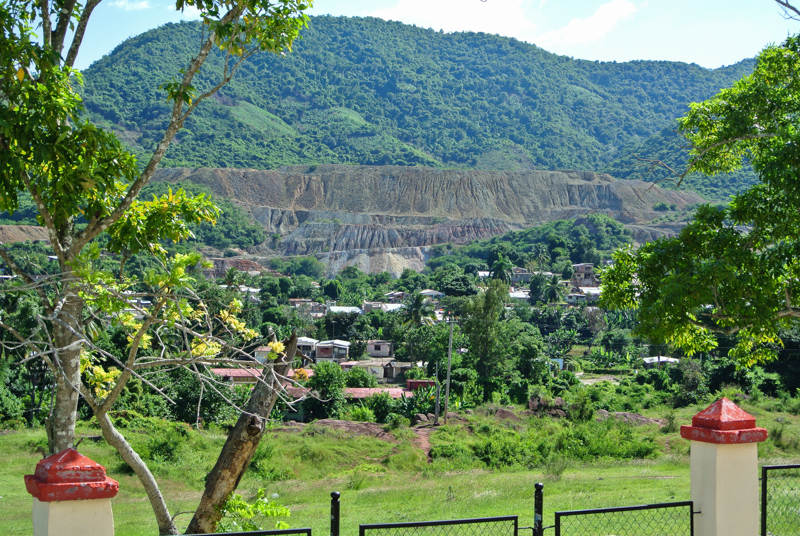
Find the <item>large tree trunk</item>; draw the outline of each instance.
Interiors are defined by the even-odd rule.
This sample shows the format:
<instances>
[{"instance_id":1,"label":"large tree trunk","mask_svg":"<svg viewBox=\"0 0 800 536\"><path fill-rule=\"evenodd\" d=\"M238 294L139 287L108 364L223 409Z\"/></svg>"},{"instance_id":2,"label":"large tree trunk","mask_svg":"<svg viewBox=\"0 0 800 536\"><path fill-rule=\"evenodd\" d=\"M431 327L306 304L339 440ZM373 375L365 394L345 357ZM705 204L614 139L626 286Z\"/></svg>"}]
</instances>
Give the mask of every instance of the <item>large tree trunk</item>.
<instances>
[{"instance_id":1,"label":"large tree trunk","mask_svg":"<svg viewBox=\"0 0 800 536\"><path fill-rule=\"evenodd\" d=\"M55 454L73 446L81 378L80 367L80 354L82 345L80 341L83 301L78 295L77 290L67 289L62 309L56 312L53 327L54 353L52 360L57 370L53 370L56 383L55 403L46 423L46 428L50 453Z\"/></svg>"},{"instance_id":2,"label":"large tree trunk","mask_svg":"<svg viewBox=\"0 0 800 536\"><path fill-rule=\"evenodd\" d=\"M271 371L275 373L264 375L253 391L244 412L239 417L224 446L214 467L208 476L205 489L199 505L187 529L187 534L199 534L214 533L221 516L221 507L237 487L254 454L264 432L266 422L281 390L281 379L287 376L297 350L297 337L294 333L286 345L284 360L275 364L273 368L265 367L266 374Z\"/></svg>"},{"instance_id":3,"label":"large tree trunk","mask_svg":"<svg viewBox=\"0 0 800 536\"><path fill-rule=\"evenodd\" d=\"M101 428L104 438L111 446L115 448L125 462L131 467L138 477L146 492L158 524L160 536L179 534L155 479L147 466L138 454L114 426L108 415L105 411L100 411L94 415Z\"/></svg>"}]
</instances>

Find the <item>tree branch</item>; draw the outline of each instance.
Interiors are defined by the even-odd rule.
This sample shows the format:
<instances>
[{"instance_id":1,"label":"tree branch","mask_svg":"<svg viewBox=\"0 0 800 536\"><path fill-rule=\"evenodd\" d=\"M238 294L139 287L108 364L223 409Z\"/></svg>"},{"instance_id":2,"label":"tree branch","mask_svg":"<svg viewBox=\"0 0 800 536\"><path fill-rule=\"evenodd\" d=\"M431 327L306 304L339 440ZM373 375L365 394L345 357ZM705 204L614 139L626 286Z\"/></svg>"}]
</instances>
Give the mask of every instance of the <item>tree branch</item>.
<instances>
[{"instance_id":1,"label":"tree branch","mask_svg":"<svg viewBox=\"0 0 800 536\"><path fill-rule=\"evenodd\" d=\"M42 22L42 35L43 45L47 47L51 46L52 38L52 24L50 14L50 6L48 0L40 0L40 6Z\"/></svg>"},{"instance_id":2,"label":"tree branch","mask_svg":"<svg viewBox=\"0 0 800 536\"><path fill-rule=\"evenodd\" d=\"M84 8L74 34L73 39L64 63L65 66L72 68L79 51L88 21L91 15L93 10L102 0L88 0L86 5Z\"/></svg>"},{"instance_id":3,"label":"tree branch","mask_svg":"<svg viewBox=\"0 0 800 536\"><path fill-rule=\"evenodd\" d=\"M60 56L64 46L65 38L71 22L71 18L78 0L65 0L63 5L58 15L58 20L54 34L52 35L51 46L54 52Z\"/></svg>"},{"instance_id":4,"label":"tree branch","mask_svg":"<svg viewBox=\"0 0 800 536\"><path fill-rule=\"evenodd\" d=\"M784 0L775 0L777 4L781 6L785 18L793 20L800 20L800 9L796 8L789 3L791 2Z\"/></svg>"},{"instance_id":5,"label":"tree branch","mask_svg":"<svg viewBox=\"0 0 800 536\"><path fill-rule=\"evenodd\" d=\"M139 194L141 190L150 180L170 144L177 133L182 127L186 117L183 111L184 102L180 95L188 89L192 82L193 78L207 58L214 45L216 38L216 32L210 32L208 37L202 46L198 54L191 62L185 73L179 89L176 93L170 122L162 138L141 175L130 187L126 195L117 207L107 216L91 221L83 231L76 233L74 244L79 250L92 239L118 221L130 207ZM224 24L239 17L244 12L245 4L232 8L220 21ZM230 80L229 76L226 81L217 87L215 91ZM194 110L194 106L190 106L190 110Z\"/></svg>"}]
</instances>

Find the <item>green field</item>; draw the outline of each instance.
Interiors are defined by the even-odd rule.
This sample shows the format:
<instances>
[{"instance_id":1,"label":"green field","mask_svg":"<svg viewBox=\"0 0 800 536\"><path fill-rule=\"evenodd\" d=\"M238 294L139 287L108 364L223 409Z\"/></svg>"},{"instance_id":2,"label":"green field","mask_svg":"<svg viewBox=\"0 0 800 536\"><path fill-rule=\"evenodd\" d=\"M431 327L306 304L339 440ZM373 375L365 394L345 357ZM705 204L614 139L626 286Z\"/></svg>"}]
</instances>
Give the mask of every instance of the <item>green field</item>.
<instances>
[{"instance_id":1,"label":"green field","mask_svg":"<svg viewBox=\"0 0 800 536\"><path fill-rule=\"evenodd\" d=\"M278 495L277 502L291 509L291 517L285 520L292 527L311 527L316 534L329 534L330 492L341 492L341 534L356 535L359 524L518 515L522 526L532 526L534 483L545 483L545 526L553 523L553 511L688 500L690 492L688 442L654 424L630 428L636 438L651 438L658 448L646 459L616 459L601 457L590 460L561 459L563 464L554 468L552 460L529 468L518 466L495 471L478 466L457 468L453 461L436 457L431 464L413 441L415 434L409 429L401 429L387 440L308 426L301 431L273 431L263 443L260 461L246 475L238 491L247 499L252 499L259 487ZM185 443L165 457L154 456L149 462L173 513L193 511L201 494L204 476L211 467L225 437L218 433L192 431ZM4 534L31 534L31 498L24 489L23 475L32 472L41 455L36 449L45 443L43 430L18 430L0 434L0 447L5 455L0 463L0 530ZM120 481L120 492L113 502L117 536L156 535L157 531L148 501L136 477L130 474L113 451L104 442L85 439L78 450L106 467L111 476ZM744 407L758 418L758 423L773 432L773 437L758 448L764 463L789 463L795 460L800 419L788 414L767 412L757 406ZM467 443L479 436L481 428L532 430L543 425L538 418L516 423L492 423L491 416L478 411L465 422L432 432L431 445ZM698 407L680 409L675 418L678 424L688 423ZM95 436L99 431L84 424L78 436ZM178 515L178 527L186 527L192 513ZM128 430L132 442L148 440L143 434Z\"/></svg>"}]
</instances>

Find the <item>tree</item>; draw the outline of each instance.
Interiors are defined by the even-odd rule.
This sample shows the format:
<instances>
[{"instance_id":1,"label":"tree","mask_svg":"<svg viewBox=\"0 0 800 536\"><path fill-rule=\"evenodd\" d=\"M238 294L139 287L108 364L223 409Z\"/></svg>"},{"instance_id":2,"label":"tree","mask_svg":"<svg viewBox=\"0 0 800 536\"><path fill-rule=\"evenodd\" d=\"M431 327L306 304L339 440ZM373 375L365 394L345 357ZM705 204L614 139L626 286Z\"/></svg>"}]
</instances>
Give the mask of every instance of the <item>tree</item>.
<instances>
[{"instance_id":1,"label":"tree","mask_svg":"<svg viewBox=\"0 0 800 536\"><path fill-rule=\"evenodd\" d=\"M615 265L603 272L603 304L611 307L640 309L638 333L656 343L671 343L691 354L717 347L716 334L737 335L737 342L730 355L746 366L774 357L773 344L780 344L779 331L790 319L800 318L800 307L796 302L800 272L800 184L797 173L800 162L800 135L796 119L800 90L800 37L791 37L781 45L768 46L759 54L754 72L706 102L692 104L688 113L679 120L679 127L692 146L689 170L711 175L737 169L749 163L759 176L761 183L733 198L728 208L704 206L697 210L694 221L673 238L647 244L638 250L626 249L615 254Z\"/></svg>"},{"instance_id":2,"label":"tree","mask_svg":"<svg viewBox=\"0 0 800 536\"><path fill-rule=\"evenodd\" d=\"M407 335L409 347L409 360L414 362L414 344L422 333L417 333L422 326L427 326L432 325L435 319L435 310L429 298L419 292L414 292L404 303L402 314L404 321L404 325L409 331Z\"/></svg>"},{"instance_id":3,"label":"tree","mask_svg":"<svg viewBox=\"0 0 800 536\"><path fill-rule=\"evenodd\" d=\"M164 132L152 155L140 168L114 135L99 129L84 119L82 102L73 85L80 82L80 74L72 68L93 10L101 0L89 0L84 6L75 0L54 3L13 0L0 4L0 130L0 210L14 213L23 194L31 196L59 266L59 274L43 279L23 268L8 249L0 246L0 258L20 278L3 289L12 292L35 292L43 309L29 333L0 322L25 349L29 359L44 359L56 380L55 400L46 423L50 452L59 452L73 445L79 395L88 402L106 438L141 479L152 503L161 534L177 532L151 473L109 419L108 412L130 379L139 376L141 370L166 365L199 365L203 360L219 358L224 348L240 353L229 344L254 336L234 314L241 305L234 302L214 317L192 291L191 272L201 259L197 254L168 256L159 241L189 238L188 223L214 222L219 210L204 195L188 196L182 189L145 202L138 199L178 131L197 106L227 84L244 60L260 49L278 53L288 50L307 20L303 13L311 0L256 0L244 3L177 1L176 9L197 8L203 23L199 50L177 77L161 85L172 107ZM162 266L139 281L101 268L99 240L103 234L107 240L105 247L123 258L142 252L156 257ZM98 362L100 357L113 359L92 343L96 331L107 325L124 328L130 341L127 354L114 371ZM225 56L222 71L214 83L196 82L195 76L216 47ZM153 303L150 308L135 304L136 293L142 290ZM167 352L150 352L153 347Z\"/></svg>"},{"instance_id":4,"label":"tree","mask_svg":"<svg viewBox=\"0 0 800 536\"><path fill-rule=\"evenodd\" d=\"M508 285L511 281L513 266L509 259L501 253L497 253L497 258L492 265L491 272L491 276L493 279L497 279Z\"/></svg>"},{"instance_id":5,"label":"tree","mask_svg":"<svg viewBox=\"0 0 800 536\"><path fill-rule=\"evenodd\" d=\"M531 277L529 287L530 291L529 300L532 305L535 305L545 300L545 293L548 287L548 281L545 275L538 273L534 273Z\"/></svg>"},{"instance_id":6,"label":"tree","mask_svg":"<svg viewBox=\"0 0 800 536\"><path fill-rule=\"evenodd\" d=\"M501 388L503 384L503 373L511 369L508 365L513 356L507 353L506 345L509 341L503 334L502 314L508 297L508 287L500 280L492 279L486 291L472 298L466 309L466 316L463 326L463 330L469 341L468 352L463 361L464 366L470 366L478 372L478 380L483 386L483 397L485 402L491 399L491 393Z\"/></svg>"},{"instance_id":7,"label":"tree","mask_svg":"<svg viewBox=\"0 0 800 536\"><path fill-rule=\"evenodd\" d=\"M565 287L560 282L558 275L554 274L548 282L544 292L545 299L549 303L557 303L563 298L565 291Z\"/></svg>"},{"instance_id":8,"label":"tree","mask_svg":"<svg viewBox=\"0 0 800 536\"><path fill-rule=\"evenodd\" d=\"M413 327L419 327L423 325L432 324L435 317L435 310L428 297L418 292L414 292L405 302L402 311L406 324L410 325Z\"/></svg>"},{"instance_id":9,"label":"tree","mask_svg":"<svg viewBox=\"0 0 800 536\"><path fill-rule=\"evenodd\" d=\"M315 392L315 397L307 399L304 403L311 419L335 418L342 412L344 405L344 391L346 384L346 375L338 364L328 361L324 361L314 366L314 375L310 377L306 385Z\"/></svg>"}]
</instances>

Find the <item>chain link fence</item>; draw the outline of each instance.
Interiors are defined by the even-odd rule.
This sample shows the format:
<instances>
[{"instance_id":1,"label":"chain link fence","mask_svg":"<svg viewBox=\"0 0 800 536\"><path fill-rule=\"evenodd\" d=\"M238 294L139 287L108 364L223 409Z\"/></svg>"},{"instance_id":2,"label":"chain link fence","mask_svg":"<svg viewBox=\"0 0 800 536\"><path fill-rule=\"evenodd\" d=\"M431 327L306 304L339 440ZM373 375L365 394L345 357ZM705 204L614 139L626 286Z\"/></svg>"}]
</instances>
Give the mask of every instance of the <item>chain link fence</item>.
<instances>
[{"instance_id":1,"label":"chain link fence","mask_svg":"<svg viewBox=\"0 0 800 536\"><path fill-rule=\"evenodd\" d=\"M780 465L778 466L762 466L761 489L761 536L795 536L800 535L800 465Z\"/></svg>"},{"instance_id":2,"label":"chain link fence","mask_svg":"<svg viewBox=\"0 0 800 536\"><path fill-rule=\"evenodd\" d=\"M685 536L694 536L693 503L689 501L636 506L555 512L555 536Z\"/></svg>"},{"instance_id":3,"label":"chain link fence","mask_svg":"<svg viewBox=\"0 0 800 536\"><path fill-rule=\"evenodd\" d=\"M368 524L359 526L359 536L517 536L518 530L518 516L506 516L501 517L465 519L441 521L393 523L389 524Z\"/></svg>"}]
</instances>

